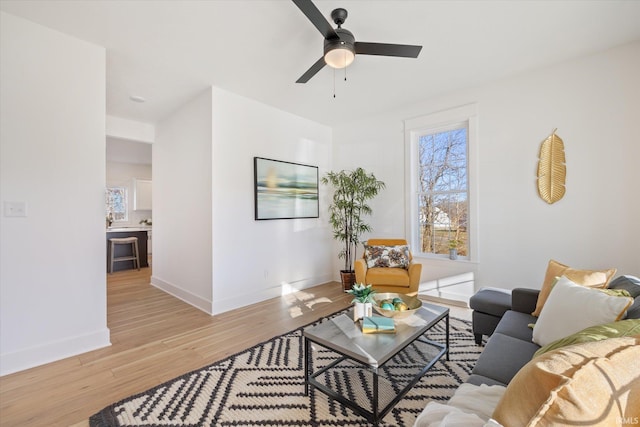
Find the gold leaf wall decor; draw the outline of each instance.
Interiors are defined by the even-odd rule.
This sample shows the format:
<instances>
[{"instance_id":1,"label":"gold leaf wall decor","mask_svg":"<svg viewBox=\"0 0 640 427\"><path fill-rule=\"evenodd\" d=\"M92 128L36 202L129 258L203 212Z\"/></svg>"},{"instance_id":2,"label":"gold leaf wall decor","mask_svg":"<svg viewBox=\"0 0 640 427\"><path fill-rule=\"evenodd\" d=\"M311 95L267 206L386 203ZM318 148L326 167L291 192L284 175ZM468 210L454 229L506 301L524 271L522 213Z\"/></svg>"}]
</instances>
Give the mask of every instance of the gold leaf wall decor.
<instances>
[{"instance_id":1,"label":"gold leaf wall decor","mask_svg":"<svg viewBox=\"0 0 640 427\"><path fill-rule=\"evenodd\" d=\"M564 144L561 138L555 134L555 128L551 135L543 141L540 150L537 177L538 175L538 191L541 198L549 204L556 202L564 196L565 192L566 168L565 159Z\"/></svg>"}]
</instances>

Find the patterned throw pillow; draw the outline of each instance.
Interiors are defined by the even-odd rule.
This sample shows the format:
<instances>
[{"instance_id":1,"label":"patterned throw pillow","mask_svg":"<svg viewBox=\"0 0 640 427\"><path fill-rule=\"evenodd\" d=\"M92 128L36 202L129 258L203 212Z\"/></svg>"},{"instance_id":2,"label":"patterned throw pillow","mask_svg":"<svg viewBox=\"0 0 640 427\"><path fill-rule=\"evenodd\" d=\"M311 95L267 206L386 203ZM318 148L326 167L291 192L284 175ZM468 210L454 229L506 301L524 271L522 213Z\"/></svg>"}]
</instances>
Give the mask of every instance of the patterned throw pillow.
<instances>
[{"instance_id":1,"label":"patterned throw pillow","mask_svg":"<svg viewBox=\"0 0 640 427\"><path fill-rule=\"evenodd\" d=\"M382 267L397 268L402 268L407 269L409 265L409 249L407 245L385 246L375 246L365 245L364 256L368 268Z\"/></svg>"}]
</instances>

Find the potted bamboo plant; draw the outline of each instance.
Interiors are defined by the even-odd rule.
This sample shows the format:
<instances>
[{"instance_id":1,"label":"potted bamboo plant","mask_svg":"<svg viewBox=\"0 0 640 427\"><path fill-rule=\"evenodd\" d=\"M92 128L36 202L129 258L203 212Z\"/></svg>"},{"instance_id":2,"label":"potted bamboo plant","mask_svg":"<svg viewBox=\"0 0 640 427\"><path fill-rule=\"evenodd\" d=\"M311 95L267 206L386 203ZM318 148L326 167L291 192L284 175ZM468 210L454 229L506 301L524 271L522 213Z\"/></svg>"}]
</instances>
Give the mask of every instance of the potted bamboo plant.
<instances>
[{"instance_id":1,"label":"potted bamboo plant","mask_svg":"<svg viewBox=\"0 0 640 427\"><path fill-rule=\"evenodd\" d=\"M355 281L353 266L357 246L360 242L360 237L363 233L372 231L371 226L364 222L364 216L372 214L372 209L366 202L375 197L385 186L384 182L377 180L375 176L360 167L352 171L328 172L321 180L323 184L331 186L334 191L332 201L329 207L330 216L329 221L333 229L333 235L335 239L345 244L337 256L345 261L344 268L341 272L341 278L344 290L349 290Z\"/></svg>"}]
</instances>

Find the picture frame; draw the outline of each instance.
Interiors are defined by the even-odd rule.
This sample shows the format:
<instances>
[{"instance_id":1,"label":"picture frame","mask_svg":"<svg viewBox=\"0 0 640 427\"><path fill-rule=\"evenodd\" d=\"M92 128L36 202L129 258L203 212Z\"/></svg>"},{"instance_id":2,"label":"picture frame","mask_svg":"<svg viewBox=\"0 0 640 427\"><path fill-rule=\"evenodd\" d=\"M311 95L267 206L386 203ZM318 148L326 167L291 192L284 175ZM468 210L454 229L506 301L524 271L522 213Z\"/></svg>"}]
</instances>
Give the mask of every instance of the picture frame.
<instances>
[{"instance_id":1,"label":"picture frame","mask_svg":"<svg viewBox=\"0 0 640 427\"><path fill-rule=\"evenodd\" d=\"M319 182L318 167L296 163L258 157L254 157L254 194L255 220L293 219L304 218L319 218Z\"/></svg>"}]
</instances>

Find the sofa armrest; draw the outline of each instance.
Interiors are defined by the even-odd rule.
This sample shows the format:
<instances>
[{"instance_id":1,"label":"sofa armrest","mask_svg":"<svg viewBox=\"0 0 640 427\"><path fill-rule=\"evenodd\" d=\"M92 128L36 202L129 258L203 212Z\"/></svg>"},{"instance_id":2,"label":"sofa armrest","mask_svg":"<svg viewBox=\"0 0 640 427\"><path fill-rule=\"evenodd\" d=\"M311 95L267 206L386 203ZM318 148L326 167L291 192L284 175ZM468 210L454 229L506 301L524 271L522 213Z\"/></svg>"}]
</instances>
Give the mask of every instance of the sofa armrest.
<instances>
[{"instance_id":1,"label":"sofa armrest","mask_svg":"<svg viewBox=\"0 0 640 427\"><path fill-rule=\"evenodd\" d=\"M526 288L516 288L512 290L512 300L511 309L518 312L530 314L535 310L539 292L539 290Z\"/></svg>"},{"instance_id":2,"label":"sofa armrest","mask_svg":"<svg viewBox=\"0 0 640 427\"><path fill-rule=\"evenodd\" d=\"M365 260L363 259L358 259L354 261L355 279L355 283L366 284L365 281L366 277L367 265Z\"/></svg>"}]
</instances>

